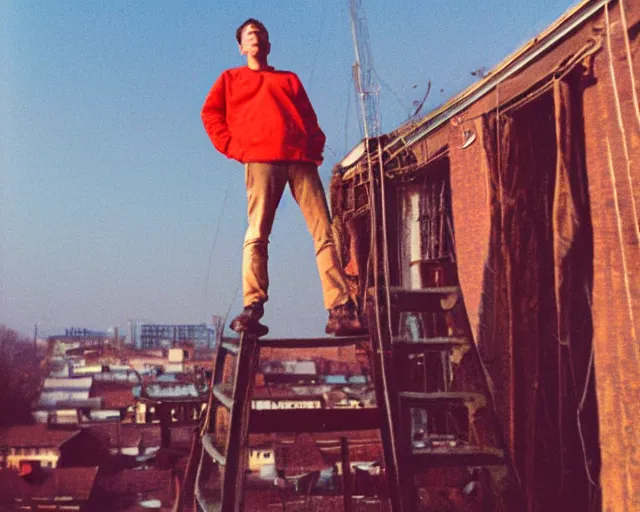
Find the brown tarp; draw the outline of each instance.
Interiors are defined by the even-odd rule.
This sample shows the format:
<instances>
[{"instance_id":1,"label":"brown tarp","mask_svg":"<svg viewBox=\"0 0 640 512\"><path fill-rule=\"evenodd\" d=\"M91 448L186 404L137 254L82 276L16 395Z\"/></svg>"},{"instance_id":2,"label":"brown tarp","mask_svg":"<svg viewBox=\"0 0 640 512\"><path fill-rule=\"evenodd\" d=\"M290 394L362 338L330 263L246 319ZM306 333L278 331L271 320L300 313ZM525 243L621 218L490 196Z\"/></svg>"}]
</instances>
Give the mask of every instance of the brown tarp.
<instances>
[{"instance_id":1,"label":"brown tarp","mask_svg":"<svg viewBox=\"0 0 640 512\"><path fill-rule=\"evenodd\" d=\"M519 103L499 104L489 113L464 126L478 134L475 144L463 150L459 127L451 127L449 151L458 274L470 320L492 383L497 412L523 485L528 511L598 510L613 511L640 510L640 406L640 351L638 332L640 313L640 236L638 228L640 204L640 116L638 109L640 9L627 0L623 5L613 2L587 22L584 39L597 37L602 45L594 56L576 60L568 69L532 87Z\"/></svg>"},{"instance_id":2,"label":"brown tarp","mask_svg":"<svg viewBox=\"0 0 640 512\"><path fill-rule=\"evenodd\" d=\"M640 80L639 45L640 3L625 0L622 13L619 4L612 6L609 12L598 21L605 30L605 46L593 61L593 73L598 82L584 92L586 156L589 181L589 194L594 226L594 284L593 304L595 363L600 424L600 447L602 455L601 483L603 490L603 510L608 511L640 510L640 341L638 335L640 324L640 237L638 228L640 205L640 119L637 108Z\"/></svg>"}]
</instances>

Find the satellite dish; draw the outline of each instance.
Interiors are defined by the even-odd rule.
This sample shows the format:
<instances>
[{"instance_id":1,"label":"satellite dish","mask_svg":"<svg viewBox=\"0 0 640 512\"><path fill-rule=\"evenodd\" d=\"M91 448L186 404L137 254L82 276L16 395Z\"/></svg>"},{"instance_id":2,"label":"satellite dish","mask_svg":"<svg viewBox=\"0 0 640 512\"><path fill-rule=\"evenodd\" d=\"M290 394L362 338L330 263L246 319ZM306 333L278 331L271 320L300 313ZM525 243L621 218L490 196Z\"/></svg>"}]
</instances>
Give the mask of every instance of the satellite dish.
<instances>
[{"instance_id":1,"label":"satellite dish","mask_svg":"<svg viewBox=\"0 0 640 512\"><path fill-rule=\"evenodd\" d=\"M470 130L465 130L463 133L463 142L462 149L465 149L471 145L477 138L476 133Z\"/></svg>"}]
</instances>

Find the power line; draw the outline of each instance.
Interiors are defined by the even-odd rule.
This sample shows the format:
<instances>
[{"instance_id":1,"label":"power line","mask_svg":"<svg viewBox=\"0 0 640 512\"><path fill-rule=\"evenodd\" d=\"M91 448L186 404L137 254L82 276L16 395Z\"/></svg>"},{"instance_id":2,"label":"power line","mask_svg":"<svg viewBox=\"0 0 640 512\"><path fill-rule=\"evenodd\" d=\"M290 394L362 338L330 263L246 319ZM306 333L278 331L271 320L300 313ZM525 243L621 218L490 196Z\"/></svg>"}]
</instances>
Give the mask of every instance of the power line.
<instances>
[{"instance_id":1,"label":"power line","mask_svg":"<svg viewBox=\"0 0 640 512\"><path fill-rule=\"evenodd\" d=\"M348 128L350 109L350 105L351 93L347 87L347 103L345 119L344 132L344 154L346 154L348 147ZM350 81L351 83L351 78Z\"/></svg>"},{"instance_id":2,"label":"power line","mask_svg":"<svg viewBox=\"0 0 640 512\"><path fill-rule=\"evenodd\" d=\"M223 200L214 235L211 248L209 253L209 257L205 281L204 280L205 292L205 300L204 309L206 310L209 300L208 293L210 274L213 259L213 255L217 242L222 219L223 217L224 209L225 209L232 180L230 179L225 190L224 198Z\"/></svg>"},{"instance_id":3,"label":"power line","mask_svg":"<svg viewBox=\"0 0 640 512\"><path fill-rule=\"evenodd\" d=\"M375 68L373 71L379 83L389 91L400 106L406 114L407 116L411 116L411 110L407 108L405 104L402 101L397 93L384 81L380 77Z\"/></svg>"},{"instance_id":4,"label":"power line","mask_svg":"<svg viewBox=\"0 0 640 512\"><path fill-rule=\"evenodd\" d=\"M323 1L322 6L322 18L320 30L318 32L318 38L317 38L315 51L311 69L309 76L307 80L307 88L310 89L313 75L315 70L317 59L324 30L326 14L326 1Z\"/></svg>"}]
</instances>

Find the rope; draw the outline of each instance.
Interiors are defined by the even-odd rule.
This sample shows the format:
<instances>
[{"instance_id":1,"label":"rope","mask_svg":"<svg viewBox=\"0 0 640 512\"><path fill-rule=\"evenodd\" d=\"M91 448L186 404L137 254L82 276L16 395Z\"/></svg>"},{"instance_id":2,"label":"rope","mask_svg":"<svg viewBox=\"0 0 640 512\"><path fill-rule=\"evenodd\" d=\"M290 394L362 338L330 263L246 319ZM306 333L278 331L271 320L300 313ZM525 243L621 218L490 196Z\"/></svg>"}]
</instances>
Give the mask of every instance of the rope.
<instances>
[{"instance_id":1,"label":"rope","mask_svg":"<svg viewBox=\"0 0 640 512\"><path fill-rule=\"evenodd\" d=\"M630 45L628 28L627 27L627 20L624 6L625 0L620 0L619 4L621 13L621 17L627 55L627 61L629 66L632 89L632 99L633 99L636 116L640 129L640 109L637 92L634 73L633 62Z\"/></svg>"},{"instance_id":2,"label":"rope","mask_svg":"<svg viewBox=\"0 0 640 512\"><path fill-rule=\"evenodd\" d=\"M375 191L375 180L373 174L373 167L369 150L369 139L365 139L366 148L370 195L369 199L371 227L370 243L371 247L370 252L370 258L373 257L374 291L374 300L375 310L374 314L378 339L381 343L383 337L382 321L380 313L379 268L379 253L380 249L377 238L377 214L374 191ZM392 409L392 405L390 401L389 393L384 393L384 400L387 413L389 434L393 437L394 431L394 427L390 413ZM385 355L383 351L379 356L381 360L382 378L384 389L388 390L387 372L385 366ZM391 448L393 460L392 464L395 469L397 479L396 484L400 485L398 471L398 461L394 443L393 442ZM380 165L380 170L381 182L384 182L384 167L382 166L381 147L378 139L378 153ZM390 316L389 300L388 277L386 265L384 267L387 298L387 308ZM391 329L391 324L389 321L389 329ZM384 202L382 207L384 213ZM382 250L386 250L386 246Z\"/></svg>"},{"instance_id":3,"label":"rope","mask_svg":"<svg viewBox=\"0 0 640 512\"><path fill-rule=\"evenodd\" d=\"M390 304L391 304L390 289L390 279L389 256L388 251L389 247L387 235L388 225L387 227L386 204L386 192L384 166L382 155L382 148L379 139L378 142L377 151L378 159L378 163L380 171L380 181L382 213L382 222L381 226L383 239L383 271L386 296L385 297L389 330L392 331L392 320Z\"/></svg>"},{"instance_id":4,"label":"rope","mask_svg":"<svg viewBox=\"0 0 640 512\"><path fill-rule=\"evenodd\" d=\"M614 95L618 125L619 125L622 141L622 145L626 161L626 166L627 176L630 188L631 203L633 211L633 221L635 229L635 234L639 245L640 243L640 228L638 222L638 214L633 193L634 189L633 182L630 170L630 159L627 141L626 131L622 117L622 113L615 71L613 63L614 59L611 42L611 30L609 15L608 4L605 4L605 16L607 28L606 37L607 35L607 47L609 59L609 65ZM608 158L612 159L610 153Z\"/></svg>"},{"instance_id":5,"label":"rope","mask_svg":"<svg viewBox=\"0 0 640 512\"><path fill-rule=\"evenodd\" d=\"M633 304L629 279L629 273L627 265L627 259L624 245L624 241L622 225L622 219L619 207L619 201L617 191L617 187L615 175L613 168L613 163L609 139L608 136L606 140L609 169L613 192L614 202L620 247L622 258L624 277L625 289L627 296L627 303L629 311L629 315L631 322L631 329L633 340L637 340L637 337L633 309Z\"/></svg>"},{"instance_id":6,"label":"rope","mask_svg":"<svg viewBox=\"0 0 640 512\"><path fill-rule=\"evenodd\" d=\"M576 414L577 424L583 455L583 459L588 480L593 487L599 487L592 475L588 463L586 445L582 430L582 426L580 418L580 414L584 407L586 400L588 390L588 386L593 368L594 361L595 345L592 343L591 351L583 390ZM589 290L585 284L585 289L590 309L592 307Z\"/></svg>"},{"instance_id":7,"label":"rope","mask_svg":"<svg viewBox=\"0 0 640 512\"><path fill-rule=\"evenodd\" d=\"M510 111L537 98L548 91L553 85L554 81L561 80L569 74L577 63L586 58L598 52L602 46L602 39L598 37L596 38L589 38L588 42L577 52L570 57L568 61L559 63L550 74L546 77L549 81L528 94L507 105L502 107L502 112L505 113Z\"/></svg>"}]
</instances>

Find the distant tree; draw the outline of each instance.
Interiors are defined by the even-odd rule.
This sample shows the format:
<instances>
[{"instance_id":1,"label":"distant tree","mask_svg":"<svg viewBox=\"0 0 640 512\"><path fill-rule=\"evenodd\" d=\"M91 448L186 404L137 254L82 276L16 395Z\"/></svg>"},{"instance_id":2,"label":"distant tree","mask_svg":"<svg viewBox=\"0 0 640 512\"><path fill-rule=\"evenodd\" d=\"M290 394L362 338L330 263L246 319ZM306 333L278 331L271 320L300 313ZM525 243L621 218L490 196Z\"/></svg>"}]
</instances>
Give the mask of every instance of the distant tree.
<instances>
[{"instance_id":1,"label":"distant tree","mask_svg":"<svg viewBox=\"0 0 640 512\"><path fill-rule=\"evenodd\" d=\"M38 397L45 372L36 348L32 340L3 325L0 325L0 426L7 426L32 423L31 404Z\"/></svg>"}]
</instances>

